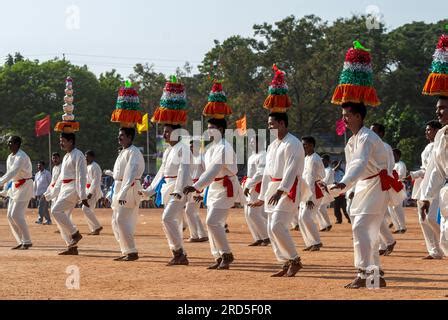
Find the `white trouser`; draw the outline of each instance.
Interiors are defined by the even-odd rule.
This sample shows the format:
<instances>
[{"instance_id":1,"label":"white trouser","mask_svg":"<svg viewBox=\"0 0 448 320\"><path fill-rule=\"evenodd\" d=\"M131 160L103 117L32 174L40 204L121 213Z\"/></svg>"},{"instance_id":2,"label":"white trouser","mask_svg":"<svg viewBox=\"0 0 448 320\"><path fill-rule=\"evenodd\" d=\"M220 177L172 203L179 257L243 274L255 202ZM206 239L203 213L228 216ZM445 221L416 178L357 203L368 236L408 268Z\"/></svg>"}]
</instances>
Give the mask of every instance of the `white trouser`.
<instances>
[{"instance_id":1,"label":"white trouser","mask_svg":"<svg viewBox=\"0 0 448 320\"><path fill-rule=\"evenodd\" d=\"M278 211L268 212L268 219L267 223L268 233L272 246L274 253L278 261L285 263L291 260L293 260L299 257L293 239L290 234L289 227L294 216L297 216L296 212Z\"/></svg>"},{"instance_id":2,"label":"white trouser","mask_svg":"<svg viewBox=\"0 0 448 320\"><path fill-rule=\"evenodd\" d=\"M404 209L402 205L398 205L400 206L391 206L389 207L389 211L392 221L394 225L397 230L406 230L405 215Z\"/></svg>"},{"instance_id":3,"label":"white trouser","mask_svg":"<svg viewBox=\"0 0 448 320\"><path fill-rule=\"evenodd\" d=\"M384 214L363 214L353 216L352 225L354 248L354 263L356 268L365 271L370 267L377 267L381 270L381 265L379 255L379 239L380 227L384 220ZM360 274L361 277L366 275Z\"/></svg>"},{"instance_id":4,"label":"white trouser","mask_svg":"<svg viewBox=\"0 0 448 320\"><path fill-rule=\"evenodd\" d=\"M190 238L194 239L203 238L207 237L207 233L201 220L199 215L200 203L192 202L187 202L185 211L186 215L186 218L190 233Z\"/></svg>"},{"instance_id":5,"label":"white trouser","mask_svg":"<svg viewBox=\"0 0 448 320\"><path fill-rule=\"evenodd\" d=\"M138 214L139 207L137 206L134 208L126 208L122 206L117 207L119 208L113 208L112 223L112 228L116 239L119 243L122 254L125 255L138 252L136 248L134 237L137 222Z\"/></svg>"},{"instance_id":6,"label":"white trouser","mask_svg":"<svg viewBox=\"0 0 448 320\"><path fill-rule=\"evenodd\" d=\"M395 241L395 240L392 233L389 228L387 219L385 214L385 216L381 225L380 229L379 242L380 242L379 247L380 250L386 250L388 246L392 245Z\"/></svg>"},{"instance_id":7,"label":"white trouser","mask_svg":"<svg viewBox=\"0 0 448 320\"><path fill-rule=\"evenodd\" d=\"M264 240L268 239L267 220L267 215L264 209L264 206L258 207L253 208L246 205L245 204L244 209L246 221L250 232L252 236L255 241Z\"/></svg>"},{"instance_id":8,"label":"white trouser","mask_svg":"<svg viewBox=\"0 0 448 320\"><path fill-rule=\"evenodd\" d=\"M448 219L446 219L442 216L441 215L440 234L440 247L442 250L445 256L448 256Z\"/></svg>"},{"instance_id":9,"label":"white trouser","mask_svg":"<svg viewBox=\"0 0 448 320\"><path fill-rule=\"evenodd\" d=\"M55 221L56 221L62 237L68 247L72 240L72 235L76 233L78 230L76 226L73 222L71 218L71 214L76 204L72 202L62 199L58 199L53 207L52 212Z\"/></svg>"},{"instance_id":10,"label":"white trouser","mask_svg":"<svg viewBox=\"0 0 448 320\"><path fill-rule=\"evenodd\" d=\"M26 221L25 216L25 212L28 205L29 201L21 201L17 202L12 199L9 199L9 203L7 213L7 218L11 228L13 235L16 240L18 244L31 244L31 240L30 235Z\"/></svg>"},{"instance_id":11,"label":"white trouser","mask_svg":"<svg viewBox=\"0 0 448 320\"><path fill-rule=\"evenodd\" d=\"M328 227L330 227L332 225L328 214L328 204L321 204L317 213L317 218L319 225L320 230L325 229Z\"/></svg>"},{"instance_id":12,"label":"white trouser","mask_svg":"<svg viewBox=\"0 0 448 320\"><path fill-rule=\"evenodd\" d=\"M227 219L229 213L229 209L218 209L211 207L207 210L206 224L208 229L209 241L212 255L217 259L221 257L225 253L232 253L228 242L227 237L225 230L226 219Z\"/></svg>"},{"instance_id":13,"label":"white trouser","mask_svg":"<svg viewBox=\"0 0 448 320\"><path fill-rule=\"evenodd\" d=\"M314 245L320 244L321 242L319 231L313 219L313 218L317 213L318 208L315 205L313 209L310 209L302 204L299 211L299 221L300 231L302 235L305 245L308 248Z\"/></svg>"},{"instance_id":14,"label":"white trouser","mask_svg":"<svg viewBox=\"0 0 448 320\"><path fill-rule=\"evenodd\" d=\"M184 201L178 201L170 200L166 206L163 212L162 218L162 222L163 228L169 244L170 250L175 251L183 249L183 225Z\"/></svg>"},{"instance_id":15,"label":"white trouser","mask_svg":"<svg viewBox=\"0 0 448 320\"><path fill-rule=\"evenodd\" d=\"M94 212L98 199L94 198L91 198L88 202L88 203L90 207L82 206L82 211L83 211L85 215L87 220L88 226L91 232L95 231L101 227L101 225L96 216Z\"/></svg>"},{"instance_id":16,"label":"white trouser","mask_svg":"<svg viewBox=\"0 0 448 320\"><path fill-rule=\"evenodd\" d=\"M429 254L433 257L443 257L444 254L440 247L441 241L441 228L437 221L439 203L438 198L432 201L426 217L425 221L422 221L420 213L421 204L418 201L418 211L417 211L421 227L424 237L427 250Z\"/></svg>"}]
</instances>

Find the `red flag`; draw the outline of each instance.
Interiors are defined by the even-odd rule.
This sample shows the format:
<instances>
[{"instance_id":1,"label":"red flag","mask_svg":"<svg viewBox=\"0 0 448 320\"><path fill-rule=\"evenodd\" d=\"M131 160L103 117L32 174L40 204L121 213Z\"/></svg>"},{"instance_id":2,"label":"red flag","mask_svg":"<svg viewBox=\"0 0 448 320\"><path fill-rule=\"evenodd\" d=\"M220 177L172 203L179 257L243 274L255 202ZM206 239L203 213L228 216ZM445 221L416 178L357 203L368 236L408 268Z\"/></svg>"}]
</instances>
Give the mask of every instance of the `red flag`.
<instances>
[{"instance_id":1,"label":"red flag","mask_svg":"<svg viewBox=\"0 0 448 320\"><path fill-rule=\"evenodd\" d=\"M48 135L50 134L50 115L48 115L43 119L35 122L35 129L36 137L38 137Z\"/></svg>"},{"instance_id":2,"label":"red flag","mask_svg":"<svg viewBox=\"0 0 448 320\"><path fill-rule=\"evenodd\" d=\"M343 119L336 121L336 132L338 136L343 136L346 131L346 127L345 123Z\"/></svg>"}]
</instances>

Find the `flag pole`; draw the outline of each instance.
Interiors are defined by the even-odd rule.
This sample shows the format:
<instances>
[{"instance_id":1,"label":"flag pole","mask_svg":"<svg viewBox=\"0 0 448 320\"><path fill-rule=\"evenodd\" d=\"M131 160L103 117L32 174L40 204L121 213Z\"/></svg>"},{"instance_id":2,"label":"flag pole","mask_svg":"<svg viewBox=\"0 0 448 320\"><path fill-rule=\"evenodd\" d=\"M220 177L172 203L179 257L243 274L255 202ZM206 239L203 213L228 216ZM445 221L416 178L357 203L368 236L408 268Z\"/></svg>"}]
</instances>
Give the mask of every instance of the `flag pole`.
<instances>
[{"instance_id":1,"label":"flag pole","mask_svg":"<svg viewBox=\"0 0 448 320\"><path fill-rule=\"evenodd\" d=\"M52 165L52 158L51 141L51 131L50 131L48 136L49 150L49 166L48 166L50 170L51 173Z\"/></svg>"},{"instance_id":2,"label":"flag pole","mask_svg":"<svg viewBox=\"0 0 448 320\"><path fill-rule=\"evenodd\" d=\"M147 137L147 174L149 174L150 168L150 160L149 143L149 126L147 129L146 139Z\"/></svg>"}]
</instances>

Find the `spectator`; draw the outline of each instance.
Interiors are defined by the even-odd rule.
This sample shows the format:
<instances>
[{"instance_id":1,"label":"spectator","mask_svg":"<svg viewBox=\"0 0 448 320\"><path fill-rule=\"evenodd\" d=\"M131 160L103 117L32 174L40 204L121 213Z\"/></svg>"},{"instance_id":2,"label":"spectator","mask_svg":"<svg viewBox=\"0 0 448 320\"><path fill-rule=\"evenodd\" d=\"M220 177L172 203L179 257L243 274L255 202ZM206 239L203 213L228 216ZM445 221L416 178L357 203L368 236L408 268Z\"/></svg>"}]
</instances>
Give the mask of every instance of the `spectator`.
<instances>
[{"instance_id":1,"label":"spectator","mask_svg":"<svg viewBox=\"0 0 448 320\"><path fill-rule=\"evenodd\" d=\"M39 219L35 222L38 224L51 225L52 223L50 215L48 206L48 202L43 195L46 191L51 182L52 177L49 171L45 169L45 161L39 161L37 165L38 170L35 176L34 185L34 194L37 202ZM45 222L43 221L45 218Z\"/></svg>"}]
</instances>

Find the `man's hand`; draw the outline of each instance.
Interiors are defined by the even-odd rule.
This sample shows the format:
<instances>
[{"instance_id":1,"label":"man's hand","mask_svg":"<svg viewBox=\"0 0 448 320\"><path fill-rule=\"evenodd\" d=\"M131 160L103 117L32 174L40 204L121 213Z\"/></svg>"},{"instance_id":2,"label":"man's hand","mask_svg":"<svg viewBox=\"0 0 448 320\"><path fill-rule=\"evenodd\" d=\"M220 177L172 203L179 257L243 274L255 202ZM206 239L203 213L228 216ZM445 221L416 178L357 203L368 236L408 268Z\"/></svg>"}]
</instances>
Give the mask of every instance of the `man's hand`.
<instances>
[{"instance_id":1,"label":"man's hand","mask_svg":"<svg viewBox=\"0 0 448 320\"><path fill-rule=\"evenodd\" d=\"M93 194L89 193L87 197L88 201L89 200L93 197Z\"/></svg>"},{"instance_id":2,"label":"man's hand","mask_svg":"<svg viewBox=\"0 0 448 320\"><path fill-rule=\"evenodd\" d=\"M183 192L186 196L187 195L191 193L198 192L195 188L191 186L188 186L184 188Z\"/></svg>"},{"instance_id":3,"label":"man's hand","mask_svg":"<svg viewBox=\"0 0 448 320\"><path fill-rule=\"evenodd\" d=\"M201 196L194 196L193 198L196 203L198 203L202 202L204 198Z\"/></svg>"},{"instance_id":4,"label":"man's hand","mask_svg":"<svg viewBox=\"0 0 448 320\"><path fill-rule=\"evenodd\" d=\"M330 189L331 190L341 189L342 190L346 188L346 185L342 183L336 183L332 185Z\"/></svg>"},{"instance_id":5,"label":"man's hand","mask_svg":"<svg viewBox=\"0 0 448 320\"><path fill-rule=\"evenodd\" d=\"M171 193L170 196L172 196L176 199L180 200L182 197L179 193Z\"/></svg>"},{"instance_id":6,"label":"man's hand","mask_svg":"<svg viewBox=\"0 0 448 320\"><path fill-rule=\"evenodd\" d=\"M307 201L306 205L309 210L313 210L315 206L314 202L312 201Z\"/></svg>"},{"instance_id":7,"label":"man's hand","mask_svg":"<svg viewBox=\"0 0 448 320\"><path fill-rule=\"evenodd\" d=\"M284 193L283 191L279 190L270 198L270 199L268 203L269 205L276 206L281 198L281 197Z\"/></svg>"},{"instance_id":8,"label":"man's hand","mask_svg":"<svg viewBox=\"0 0 448 320\"><path fill-rule=\"evenodd\" d=\"M245 188L244 191L243 190L245 196L248 197L250 194L250 190L247 188Z\"/></svg>"},{"instance_id":9,"label":"man's hand","mask_svg":"<svg viewBox=\"0 0 448 320\"><path fill-rule=\"evenodd\" d=\"M262 207L264 205L264 201L262 200L257 200L256 202L250 203L247 205L252 208Z\"/></svg>"},{"instance_id":10,"label":"man's hand","mask_svg":"<svg viewBox=\"0 0 448 320\"><path fill-rule=\"evenodd\" d=\"M126 205L127 201L125 200L119 200L119 204L122 206Z\"/></svg>"},{"instance_id":11,"label":"man's hand","mask_svg":"<svg viewBox=\"0 0 448 320\"><path fill-rule=\"evenodd\" d=\"M83 199L85 200L82 200L82 205L88 207L89 209L90 206L87 199Z\"/></svg>"},{"instance_id":12,"label":"man's hand","mask_svg":"<svg viewBox=\"0 0 448 320\"><path fill-rule=\"evenodd\" d=\"M423 202L422 200L422 205L420 209L420 218L421 216L422 221L425 221L429 211L430 205L430 201L424 200Z\"/></svg>"}]
</instances>

